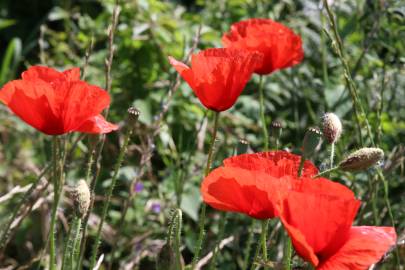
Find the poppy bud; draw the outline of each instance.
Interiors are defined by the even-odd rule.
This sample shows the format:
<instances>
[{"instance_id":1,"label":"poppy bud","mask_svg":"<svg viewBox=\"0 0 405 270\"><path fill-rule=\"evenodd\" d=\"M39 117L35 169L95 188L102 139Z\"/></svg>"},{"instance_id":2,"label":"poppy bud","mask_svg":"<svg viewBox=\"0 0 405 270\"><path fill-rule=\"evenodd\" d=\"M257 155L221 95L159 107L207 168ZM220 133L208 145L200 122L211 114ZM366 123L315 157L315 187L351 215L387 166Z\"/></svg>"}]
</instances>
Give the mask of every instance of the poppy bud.
<instances>
[{"instance_id":1,"label":"poppy bud","mask_svg":"<svg viewBox=\"0 0 405 270\"><path fill-rule=\"evenodd\" d=\"M303 148L302 146L303 155L306 159L313 155L319 146L320 146L322 133L321 132L318 127L310 127L305 134L303 142Z\"/></svg>"},{"instance_id":2,"label":"poppy bud","mask_svg":"<svg viewBox=\"0 0 405 270\"><path fill-rule=\"evenodd\" d=\"M352 153L339 164L339 169L346 171L358 171L365 170L369 168L374 165L383 158L384 154L383 150L379 148L362 148Z\"/></svg>"},{"instance_id":3,"label":"poppy bud","mask_svg":"<svg viewBox=\"0 0 405 270\"><path fill-rule=\"evenodd\" d=\"M162 247L160 251L158 252L156 262L156 269L159 270L164 270L168 269L169 270L175 270L176 263L174 262L176 261L175 252L173 248L169 243L165 243Z\"/></svg>"},{"instance_id":4,"label":"poppy bud","mask_svg":"<svg viewBox=\"0 0 405 270\"><path fill-rule=\"evenodd\" d=\"M341 134L342 130L342 124L339 118L336 114L332 113L325 113L322 118L322 128L323 134L327 141L331 144L336 142L339 138Z\"/></svg>"},{"instance_id":5,"label":"poppy bud","mask_svg":"<svg viewBox=\"0 0 405 270\"><path fill-rule=\"evenodd\" d=\"M140 111L134 107L130 107L128 110L128 121L130 125L134 125L138 120L140 113Z\"/></svg>"},{"instance_id":6,"label":"poppy bud","mask_svg":"<svg viewBox=\"0 0 405 270\"><path fill-rule=\"evenodd\" d=\"M72 190L72 195L76 213L78 217L82 218L86 215L89 208L90 204L91 197L89 188L85 180L81 179L75 187L73 191Z\"/></svg>"}]
</instances>

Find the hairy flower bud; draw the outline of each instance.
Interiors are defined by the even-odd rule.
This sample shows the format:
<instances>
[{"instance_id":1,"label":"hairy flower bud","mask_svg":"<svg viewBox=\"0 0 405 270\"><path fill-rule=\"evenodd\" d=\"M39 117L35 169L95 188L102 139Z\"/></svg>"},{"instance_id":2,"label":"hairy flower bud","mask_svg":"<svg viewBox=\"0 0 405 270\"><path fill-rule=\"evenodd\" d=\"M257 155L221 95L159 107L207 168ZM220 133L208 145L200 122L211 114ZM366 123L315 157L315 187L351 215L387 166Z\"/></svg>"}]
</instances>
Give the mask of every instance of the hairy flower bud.
<instances>
[{"instance_id":1,"label":"hairy flower bud","mask_svg":"<svg viewBox=\"0 0 405 270\"><path fill-rule=\"evenodd\" d=\"M78 216L82 218L86 215L89 208L90 204L91 197L89 188L85 180L81 179L75 187L72 192L72 195L76 213Z\"/></svg>"},{"instance_id":2,"label":"hairy flower bud","mask_svg":"<svg viewBox=\"0 0 405 270\"><path fill-rule=\"evenodd\" d=\"M302 149L304 158L308 158L314 154L317 150L320 145L321 141L322 134L318 127L313 127L308 128L303 141L303 145Z\"/></svg>"},{"instance_id":3,"label":"hairy flower bud","mask_svg":"<svg viewBox=\"0 0 405 270\"><path fill-rule=\"evenodd\" d=\"M329 143L335 143L339 138L342 132L342 124L339 118L336 114L332 113L325 113L322 118L322 128L323 134L326 139Z\"/></svg>"},{"instance_id":4,"label":"hairy flower bud","mask_svg":"<svg viewBox=\"0 0 405 270\"><path fill-rule=\"evenodd\" d=\"M358 171L365 170L369 168L374 165L384 157L384 153L382 149L378 148L362 148L352 153L339 164L339 169L346 171Z\"/></svg>"}]
</instances>

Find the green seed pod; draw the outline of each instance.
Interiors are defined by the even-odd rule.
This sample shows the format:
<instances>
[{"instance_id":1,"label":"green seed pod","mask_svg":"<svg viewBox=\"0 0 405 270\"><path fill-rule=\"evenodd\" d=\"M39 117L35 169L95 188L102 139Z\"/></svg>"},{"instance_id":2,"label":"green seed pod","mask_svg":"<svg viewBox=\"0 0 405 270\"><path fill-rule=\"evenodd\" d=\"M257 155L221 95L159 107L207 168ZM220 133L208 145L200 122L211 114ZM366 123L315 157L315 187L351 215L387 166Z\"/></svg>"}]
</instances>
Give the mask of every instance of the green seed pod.
<instances>
[{"instance_id":1,"label":"green seed pod","mask_svg":"<svg viewBox=\"0 0 405 270\"><path fill-rule=\"evenodd\" d=\"M339 138L342 132L342 124L339 118L336 114L332 113L325 113L322 118L322 128L323 134L326 140L331 144L336 142Z\"/></svg>"},{"instance_id":2,"label":"green seed pod","mask_svg":"<svg viewBox=\"0 0 405 270\"><path fill-rule=\"evenodd\" d=\"M321 140L322 134L318 127L311 127L310 129L309 127L304 137L302 150L303 152L303 156L307 159L313 155L317 150L321 143Z\"/></svg>"},{"instance_id":3,"label":"green seed pod","mask_svg":"<svg viewBox=\"0 0 405 270\"><path fill-rule=\"evenodd\" d=\"M365 170L373 166L384 157L384 153L382 149L378 148L362 148L352 153L342 161L339 165L339 169L346 171L358 171Z\"/></svg>"},{"instance_id":4,"label":"green seed pod","mask_svg":"<svg viewBox=\"0 0 405 270\"><path fill-rule=\"evenodd\" d=\"M75 187L72 192L72 195L75 209L77 216L81 218L85 216L86 215L90 205L91 197L90 191L88 186L85 180L81 179Z\"/></svg>"}]
</instances>

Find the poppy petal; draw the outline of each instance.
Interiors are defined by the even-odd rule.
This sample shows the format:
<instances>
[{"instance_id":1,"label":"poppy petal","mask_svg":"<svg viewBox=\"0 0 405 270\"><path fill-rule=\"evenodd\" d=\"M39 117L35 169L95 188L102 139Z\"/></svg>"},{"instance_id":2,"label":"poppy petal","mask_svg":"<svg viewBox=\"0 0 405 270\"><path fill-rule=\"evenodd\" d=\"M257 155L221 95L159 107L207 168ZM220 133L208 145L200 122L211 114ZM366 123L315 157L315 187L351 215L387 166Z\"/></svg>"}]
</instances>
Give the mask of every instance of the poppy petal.
<instances>
[{"instance_id":1,"label":"poppy petal","mask_svg":"<svg viewBox=\"0 0 405 270\"><path fill-rule=\"evenodd\" d=\"M332 256L320 265L316 270L364 270L369 268L373 264L379 261L391 246L395 245L397 236L393 227L355 226L351 228L348 239L344 245Z\"/></svg>"},{"instance_id":2,"label":"poppy petal","mask_svg":"<svg viewBox=\"0 0 405 270\"><path fill-rule=\"evenodd\" d=\"M360 202L354 198L350 199L343 199L338 197L320 194L311 194L291 191L283 202L283 208L281 212L281 219L292 239L293 245L297 249L297 253L310 262L315 263L312 257L308 257L308 254L313 254L309 251L302 248L310 246L320 261L330 256L340 248L348 238L351 225L359 207ZM301 235L297 235L296 231L299 231ZM295 227L295 231L290 229Z\"/></svg>"},{"instance_id":3,"label":"poppy petal","mask_svg":"<svg viewBox=\"0 0 405 270\"><path fill-rule=\"evenodd\" d=\"M118 125L116 125L105 120L105 118L101 115L97 115L87 120L78 128L73 131L76 131L85 133L98 134L102 134L109 133L113 131L118 130Z\"/></svg>"},{"instance_id":4,"label":"poppy petal","mask_svg":"<svg viewBox=\"0 0 405 270\"><path fill-rule=\"evenodd\" d=\"M224 165L228 167L238 167L247 169L252 170L257 170L264 171L270 174L275 177L281 177L286 175L295 176L297 175L301 158L301 156L290 153L286 151L271 151L269 152L265 152L250 154L244 154L228 158L224 160ZM316 175L319 171L311 161L305 160L302 176L306 177L310 177Z\"/></svg>"},{"instance_id":5,"label":"poppy petal","mask_svg":"<svg viewBox=\"0 0 405 270\"><path fill-rule=\"evenodd\" d=\"M302 177L299 182L295 180L293 190L301 192L308 194L317 194L328 195L341 198L339 199L348 199L350 200L355 198L354 192L344 185L330 180L325 178L310 178Z\"/></svg>"},{"instance_id":6,"label":"poppy petal","mask_svg":"<svg viewBox=\"0 0 405 270\"><path fill-rule=\"evenodd\" d=\"M247 82L250 78L254 69L261 63L262 57L260 53L256 52L249 52L241 50L218 48L204 50L191 56L191 68L169 56L169 59L171 64L188 83L202 104L209 109L216 111L223 111L232 107L243 90Z\"/></svg>"},{"instance_id":7,"label":"poppy petal","mask_svg":"<svg viewBox=\"0 0 405 270\"><path fill-rule=\"evenodd\" d=\"M258 219L265 219L272 218L278 214L278 204L284 194L288 189L289 182L284 179L275 179L268 175L261 172L257 172L236 168L221 167L214 170L203 180L201 187L201 191L203 199L206 203L219 210L226 211L239 212Z\"/></svg>"},{"instance_id":8,"label":"poppy petal","mask_svg":"<svg viewBox=\"0 0 405 270\"><path fill-rule=\"evenodd\" d=\"M231 27L230 31L224 34L222 38L223 47L241 49L251 51L257 51L263 54L262 64L255 69L255 72L259 74L268 74L280 69L290 67L299 63L302 61L304 55L302 47L302 39L290 29L282 24L269 19L254 18L234 23Z\"/></svg>"},{"instance_id":9,"label":"poppy petal","mask_svg":"<svg viewBox=\"0 0 405 270\"><path fill-rule=\"evenodd\" d=\"M106 91L96 86L90 85L82 81L77 81L70 84L70 86L63 86L62 84L60 91L56 90L59 99L64 99L62 113L64 125L66 132L72 131L77 129L84 124L85 121L97 115L110 104L110 97ZM68 89L67 91L63 91L63 89Z\"/></svg>"},{"instance_id":10,"label":"poppy petal","mask_svg":"<svg viewBox=\"0 0 405 270\"><path fill-rule=\"evenodd\" d=\"M53 92L48 85L39 80L33 81L16 80L8 83L4 86L0 92L0 100L6 104L14 113L24 121L35 128L49 135L57 135L63 133L63 127L60 123L59 119L55 114L52 104L54 100Z\"/></svg>"},{"instance_id":11,"label":"poppy petal","mask_svg":"<svg viewBox=\"0 0 405 270\"><path fill-rule=\"evenodd\" d=\"M192 89L194 89L196 85L195 84L193 71L185 64L181 62L170 56L169 57L168 56L170 64L176 69L176 70L185 81L189 84Z\"/></svg>"}]
</instances>

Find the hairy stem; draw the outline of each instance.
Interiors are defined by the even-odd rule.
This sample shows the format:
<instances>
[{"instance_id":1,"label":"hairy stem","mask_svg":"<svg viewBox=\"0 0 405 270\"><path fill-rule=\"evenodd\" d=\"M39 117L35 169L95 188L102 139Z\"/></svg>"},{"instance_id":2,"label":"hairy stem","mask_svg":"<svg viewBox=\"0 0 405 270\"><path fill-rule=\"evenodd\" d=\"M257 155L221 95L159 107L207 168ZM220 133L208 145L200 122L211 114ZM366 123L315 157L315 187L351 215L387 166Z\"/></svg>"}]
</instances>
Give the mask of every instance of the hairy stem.
<instances>
[{"instance_id":1,"label":"hairy stem","mask_svg":"<svg viewBox=\"0 0 405 270\"><path fill-rule=\"evenodd\" d=\"M118 174L124 158L133 130L132 126L128 128L124 138L124 142L120 150L119 155L117 161L115 165L114 172L109 189L107 194L107 198L103 206L101 219L98 227L96 235L94 244L92 250L92 254L90 264L90 270L95 266L98 250L100 244L100 240L101 232L104 222L106 219L109 206L112 196L113 191L117 180Z\"/></svg>"},{"instance_id":2,"label":"hairy stem","mask_svg":"<svg viewBox=\"0 0 405 270\"><path fill-rule=\"evenodd\" d=\"M199 219L199 232L198 236L197 245L195 248L191 269L194 269L196 265L199 258L200 252L202 248L204 237L204 228L206 212L206 205L204 202L202 205L200 214ZM209 148L204 176L206 176L209 174L211 166L215 142L218 128L219 112L215 112L214 120L214 124L212 136Z\"/></svg>"}]
</instances>

